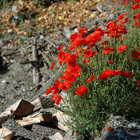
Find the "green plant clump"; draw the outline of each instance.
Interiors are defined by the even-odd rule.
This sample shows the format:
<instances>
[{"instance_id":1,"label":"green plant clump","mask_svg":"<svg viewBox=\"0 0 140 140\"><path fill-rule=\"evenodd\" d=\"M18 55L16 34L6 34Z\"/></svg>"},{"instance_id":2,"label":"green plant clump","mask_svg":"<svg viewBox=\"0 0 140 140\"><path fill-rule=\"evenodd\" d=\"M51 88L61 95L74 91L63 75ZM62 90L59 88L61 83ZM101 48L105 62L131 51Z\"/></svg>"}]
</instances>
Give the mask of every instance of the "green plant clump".
<instances>
[{"instance_id":1,"label":"green plant clump","mask_svg":"<svg viewBox=\"0 0 140 140\"><path fill-rule=\"evenodd\" d=\"M80 28L78 32L73 34L70 38L71 44L67 48L63 46L58 46L58 61L59 65L63 67L63 74L55 81L54 85L50 86L45 92L47 95L51 93L53 94L52 99L57 105L62 99L64 103L62 106L63 111L71 117L66 124L73 130L78 133L82 140L85 136L89 137L89 135L99 135L101 130L104 126L111 114L124 116L128 118L140 118L140 15L139 8L140 10L139 0L135 0L133 5L128 4L126 9L129 11L121 14L114 20L107 22L105 31L99 27L93 32L87 35L87 28ZM61 94L61 91L65 91L66 96L64 98ZM54 61L51 66L51 69L55 68Z\"/></svg>"}]
</instances>

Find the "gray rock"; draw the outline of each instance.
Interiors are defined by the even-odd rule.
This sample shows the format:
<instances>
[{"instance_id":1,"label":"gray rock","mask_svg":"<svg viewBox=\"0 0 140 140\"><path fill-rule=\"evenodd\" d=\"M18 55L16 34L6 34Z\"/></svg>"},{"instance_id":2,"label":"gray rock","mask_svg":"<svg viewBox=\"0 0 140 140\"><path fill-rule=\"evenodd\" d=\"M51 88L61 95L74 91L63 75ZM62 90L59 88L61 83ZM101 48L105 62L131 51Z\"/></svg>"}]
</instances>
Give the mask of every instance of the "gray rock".
<instances>
[{"instance_id":1,"label":"gray rock","mask_svg":"<svg viewBox=\"0 0 140 140\"><path fill-rule=\"evenodd\" d=\"M131 122L127 120L123 117L119 116L114 116L112 115L108 121L108 122L105 127L102 131L102 140L140 140L140 126L138 122ZM110 127L114 129L110 130L107 128Z\"/></svg>"},{"instance_id":2,"label":"gray rock","mask_svg":"<svg viewBox=\"0 0 140 140\"><path fill-rule=\"evenodd\" d=\"M53 136L49 136L50 139L53 140L64 140L62 135L61 134L57 132L57 134L56 132Z\"/></svg>"},{"instance_id":3,"label":"gray rock","mask_svg":"<svg viewBox=\"0 0 140 140\"><path fill-rule=\"evenodd\" d=\"M35 124L37 125L33 125L32 128L32 132L36 133L36 132L40 133L40 134L45 136L46 137L54 135L57 133L61 133L59 134L62 135L62 138L63 136L62 133L63 135L63 132L57 129L49 127L39 125Z\"/></svg>"},{"instance_id":4,"label":"gray rock","mask_svg":"<svg viewBox=\"0 0 140 140\"><path fill-rule=\"evenodd\" d=\"M126 130L126 129L122 127L119 127L117 128L112 131L106 131L108 130L104 131L104 133L102 135L102 139L100 140L140 140L140 130L136 130L132 132L134 133L131 132L131 133Z\"/></svg>"},{"instance_id":5,"label":"gray rock","mask_svg":"<svg viewBox=\"0 0 140 140\"><path fill-rule=\"evenodd\" d=\"M31 140L43 140L45 136L41 134L40 134L37 132L32 132L26 129L15 122L15 120L11 119L10 119L6 121L2 126L9 129L10 130L17 133L15 134Z\"/></svg>"},{"instance_id":6,"label":"gray rock","mask_svg":"<svg viewBox=\"0 0 140 140\"><path fill-rule=\"evenodd\" d=\"M64 27L63 32L63 34L68 40L73 33L78 31L77 27L69 28L71 27Z\"/></svg>"},{"instance_id":7,"label":"gray rock","mask_svg":"<svg viewBox=\"0 0 140 140\"><path fill-rule=\"evenodd\" d=\"M73 137L72 131L70 131L66 132L66 133L63 140L77 140L77 139L74 135Z\"/></svg>"},{"instance_id":8,"label":"gray rock","mask_svg":"<svg viewBox=\"0 0 140 140\"><path fill-rule=\"evenodd\" d=\"M12 11L15 12L17 12L17 6L15 5L12 6Z\"/></svg>"}]
</instances>

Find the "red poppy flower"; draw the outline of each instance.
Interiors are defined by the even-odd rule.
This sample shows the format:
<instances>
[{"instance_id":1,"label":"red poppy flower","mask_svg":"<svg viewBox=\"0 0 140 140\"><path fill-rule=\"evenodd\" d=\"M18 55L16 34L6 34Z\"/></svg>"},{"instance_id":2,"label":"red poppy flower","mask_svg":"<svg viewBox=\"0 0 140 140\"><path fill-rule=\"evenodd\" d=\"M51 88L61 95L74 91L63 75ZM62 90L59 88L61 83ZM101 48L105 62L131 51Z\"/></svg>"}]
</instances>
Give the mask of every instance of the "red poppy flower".
<instances>
[{"instance_id":1,"label":"red poppy flower","mask_svg":"<svg viewBox=\"0 0 140 140\"><path fill-rule=\"evenodd\" d=\"M81 28L80 27L79 32L82 36L84 33L87 33L85 32L89 29L87 28Z\"/></svg>"},{"instance_id":2,"label":"red poppy flower","mask_svg":"<svg viewBox=\"0 0 140 140\"><path fill-rule=\"evenodd\" d=\"M68 53L66 55L65 62L69 63L70 64L75 65L76 63L76 58L77 58L76 54L72 54Z\"/></svg>"},{"instance_id":3,"label":"red poppy flower","mask_svg":"<svg viewBox=\"0 0 140 140\"><path fill-rule=\"evenodd\" d=\"M134 74L130 72L124 71L122 71L121 74L123 76L130 78L134 77Z\"/></svg>"},{"instance_id":4,"label":"red poppy flower","mask_svg":"<svg viewBox=\"0 0 140 140\"><path fill-rule=\"evenodd\" d=\"M117 49L119 53L121 53L125 51L126 51L127 47L126 45L120 45Z\"/></svg>"},{"instance_id":5,"label":"red poppy flower","mask_svg":"<svg viewBox=\"0 0 140 140\"><path fill-rule=\"evenodd\" d=\"M110 53L114 51L114 48L113 48L109 46L108 46L104 48L103 52L105 55Z\"/></svg>"},{"instance_id":6,"label":"red poppy flower","mask_svg":"<svg viewBox=\"0 0 140 140\"><path fill-rule=\"evenodd\" d=\"M95 31L100 31L100 34L103 35L106 33L106 30L103 30L101 27L97 27Z\"/></svg>"},{"instance_id":7,"label":"red poppy flower","mask_svg":"<svg viewBox=\"0 0 140 140\"><path fill-rule=\"evenodd\" d=\"M117 18L118 20L122 20L128 13L127 12L125 13L120 14Z\"/></svg>"},{"instance_id":8,"label":"red poppy flower","mask_svg":"<svg viewBox=\"0 0 140 140\"><path fill-rule=\"evenodd\" d=\"M95 55L95 51L92 50L92 49L89 49L85 50L84 54L85 55L83 56L88 58L89 57L93 57Z\"/></svg>"},{"instance_id":9,"label":"red poppy flower","mask_svg":"<svg viewBox=\"0 0 140 140\"><path fill-rule=\"evenodd\" d=\"M116 69L115 71L114 69L114 74L117 75L121 75L122 71L123 70Z\"/></svg>"},{"instance_id":10,"label":"red poppy flower","mask_svg":"<svg viewBox=\"0 0 140 140\"><path fill-rule=\"evenodd\" d=\"M133 4L131 8L134 9L139 9L140 7L140 3L135 3L134 6Z\"/></svg>"},{"instance_id":11,"label":"red poppy flower","mask_svg":"<svg viewBox=\"0 0 140 140\"><path fill-rule=\"evenodd\" d=\"M75 82L76 80L76 78L71 74L73 73L66 72L65 71L61 77L60 75L60 79L71 82Z\"/></svg>"},{"instance_id":12,"label":"red poppy flower","mask_svg":"<svg viewBox=\"0 0 140 140\"><path fill-rule=\"evenodd\" d=\"M109 21L106 25L107 28L115 28L117 24L116 23L115 21Z\"/></svg>"},{"instance_id":13,"label":"red poppy flower","mask_svg":"<svg viewBox=\"0 0 140 140\"><path fill-rule=\"evenodd\" d=\"M124 20L124 24L125 23L129 21L129 18L127 16Z\"/></svg>"},{"instance_id":14,"label":"red poppy flower","mask_svg":"<svg viewBox=\"0 0 140 140\"><path fill-rule=\"evenodd\" d=\"M140 51L133 51L132 53L132 57L136 58L140 58Z\"/></svg>"},{"instance_id":15,"label":"red poppy flower","mask_svg":"<svg viewBox=\"0 0 140 140\"><path fill-rule=\"evenodd\" d=\"M133 0L136 2L140 2L140 0Z\"/></svg>"},{"instance_id":16,"label":"red poppy flower","mask_svg":"<svg viewBox=\"0 0 140 140\"><path fill-rule=\"evenodd\" d=\"M140 80L136 80L136 88L140 88Z\"/></svg>"},{"instance_id":17,"label":"red poppy flower","mask_svg":"<svg viewBox=\"0 0 140 140\"><path fill-rule=\"evenodd\" d=\"M138 20L134 22L134 25L139 26L140 26L140 20L139 22Z\"/></svg>"},{"instance_id":18,"label":"red poppy flower","mask_svg":"<svg viewBox=\"0 0 140 140\"><path fill-rule=\"evenodd\" d=\"M85 63L89 63L91 61L88 59L84 59L83 62Z\"/></svg>"},{"instance_id":19,"label":"red poppy flower","mask_svg":"<svg viewBox=\"0 0 140 140\"><path fill-rule=\"evenodd\" d=\"M121 23L117 25L117 32L119 36L122 34L126 34L127 33L126 26L125 27L124 23Z\"/></svg>"},{"instance_id":20,"label":"red poppy flower","mask_svg":"<svg viewBox=\"0 0 140 140\"><path fill-rule=\"evenodd\" d=\"M48 87L48 89L43 93L47 95L52 92L52 87Z\"/></svg>"},{"instance_id":21,"label":"red poppy flower","mask_svg":"<svg viewBox=\"0 0 140 140\"><path fill-rule=\"evenodd\" d=\"M71 83L67 81L63 81L65 82L59 82L57 86L59 88L57 89L64 90L69 90L67 89L71 88Z\"/></svg>"},{"instance_id":22,"label":"red poppy flower","mask_svg":"<svg viewBox=\"0 0 140 140\"><path fill-rule=\"evenodd\" d=\"M73 50L77 48L79 46L85 44L85 39L81 37L77 37L71 44L69 47L69 50Z\"/></svg>"},{"instance_id":23,"label":"red poppy flower","mask_svg":"<svg viewBox=\"0 0 140 140\"><path fill-rule=\"evenodd\" d=\"M127 5L128 5L129 1L130 0L123 0L122 4Z\"/></svg>"},{"instance_id":24,"label":"red poppy flower","mask_svg":"<svg viewBox=\"0 0 140 140\"><path fill-rule=\"evenodd\" d=\"M140 12L136 13L135 13L134 17L133 15L134 19L140 18Z\"/></svg>"},{"instance_id":25,"label":"red poppy flower","mask_svg":"<svg viewBox=\"0 0 140 140\"><path fill-rule=\"evenodd\" d=\"M57 56L58 56L59 62L59 63L64 64L62 63L66 63L66 56L67 52L63 51L60 51Z\"/></svg>"},{"instance_id":26,"label":"red poppy flower","mask_svg":"<svg viewBox=\"0 0 140 140\"><path fill-rule=\"evenodd\" d=\"M108 30L108 36L111 37L119 37L123 34L127 33L126 27L125 27L124 23L119 23L119 24L115 22L117 21L109 21L106 25L106 26Z\"/></svg>"},{"instance_id":27,"label":"red poppy flower","mask_svg":"<svg viewBox=\"0 0 140 140\"><path fill-rule=\"evenodd\" d=\"M77 38L80 37L80 34L76 32L74 33L70 36L70 40L73 41Z\"/></svg>"},{"instance_id":28,"label":"red poppy flower","mask_svg":"<svg viewBox=\"0 0 140 140\"><path fill-rule=\"evenodd\" d=\"M52 62L49 69L52 70L55 66L56 63L54 62Z\"/></svg>"},{"instance_id":29,"label":"red poppy flower","mask_svg":"<svg viewBox=\"0 0 140 140\"><path fill-rule=\"evenodd\" d=\"M51 100L55 102L55 104L59 104L62 99L62 96L59 94L54 94L56 95L52 96Z\"/></svg>"},{"instance_id":30,"label":"red poppy flower","mask_svg":"<svg viewBox=\"0 0 140 140\"><path fill-rule=\"evenodd\" d=\"M106 70L104 70L100 76L99 74L99 80L106 80L110 77L108 76L113 76L115 74L114 71L115 70L108 69Z\"/></svg>"},{"instance_id":31,"label":"red poppy flower","mask_svg":"<svg viewBox=\"0 0 140 140\"><path fill-rule=\"evenodd\" d=\"M81 69L79 65L77 64L73 65L68 65L66 69L66 72L70 73L75 77L76 77L80 76L81 72Z\"/></svg>"},{"instance_id":32,"label":"red poppy flower","mask_svg":"<svg viewBox=\"0 0 140 140\"><path fill-rule=\"evenodd\" d=\"M90 82L94 80L95 80L96 76L94 75L92 75L85 81L89 83Z\"/></svg>"},{"instance_id":33,"label":"red poppy flower","mask_svg":"<svg viewBox=\"0 0 140 140\"><path fill-rule=\"evenodd\" d=\"M64 46L62 45L61 45L57 47L57 50L60 50L58 51L63 50Z\"/></svg>"},{"instance_id":34,"label":"red poppy flower","mask_svg":"<svg viewBox=\"0 0 140 140\"><path fill-rule=\"evenodd\" d=\"M101 35L102 35L101 31L96 31L88 35L85 39L85 41L89 43L90 42L96 43L96 42L101 40Z\"/></svg>"},{"instance_id":35,"label":"red poppy flower","mask_svg":"<svg viewBox=\"0 0 140 140\"><path fill-rule=\"evenodd\" d=\"M88 87L86 85L82 85L78 87L75 92L77 95L81 96L85 95L88 91Z\"/></svg>"},{"instance_id":36,"label":"red poppy flower","mask_svg":"<svg viewBox=\"0 0 140 140\"><path fill-rule=\"evenodd\" d=\"M113 64L114 63L113 60L108 60L107 63L109 64Z\"/></svg>"},{"instance_id":37,"label":"red poppy flower","mask_svg":"<svg viewBox=\"0 0 140 140\"><path fill-rule=\"evenodd\" d=\"M107 127L106 130L108 131L112 131L115 130L111 127Z\"/></svg>"}]
</instances>

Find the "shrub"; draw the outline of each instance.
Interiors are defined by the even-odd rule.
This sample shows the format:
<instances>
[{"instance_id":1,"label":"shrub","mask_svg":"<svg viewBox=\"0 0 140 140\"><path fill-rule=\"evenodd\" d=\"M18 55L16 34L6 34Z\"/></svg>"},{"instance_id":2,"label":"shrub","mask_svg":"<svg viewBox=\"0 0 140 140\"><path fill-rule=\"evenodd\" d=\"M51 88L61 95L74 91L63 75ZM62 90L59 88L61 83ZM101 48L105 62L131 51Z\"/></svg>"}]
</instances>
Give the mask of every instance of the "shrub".
<instances>
[{"instance_id":1,"label":"shrub","mask_svg":"<svg viewBox=\"0 0 140 140\"><path fill-rule=\"evenodd\" d=\"M116 20L110 21L106 24L106 29L104 30L99 27L93 32L87 35L87 28L82 28L77 32L71 35L70 40L71 41L70 45L66 49L63 45L58 47L58 62L60 66L64 68L64 73L56 80L54 84L45 91L47 95L51 93L53 94L52 100L57 104L62 100L66 103L62 107L65 113L69 114L70 119L67 123L69 127L80 134L80 136L84 136L87 134L95 134L97 135L104 125L111 114L116 115L121 115L129 118L133 118L140 117L140 51L140 19L140 12L137 11L140 9L140 0L135 0L132 6L130 4L126 7L130 12L123 13L118 16ZM64 99L61 95L61 91L65 91L67 96Z\"/></svg>"}]
</instances>

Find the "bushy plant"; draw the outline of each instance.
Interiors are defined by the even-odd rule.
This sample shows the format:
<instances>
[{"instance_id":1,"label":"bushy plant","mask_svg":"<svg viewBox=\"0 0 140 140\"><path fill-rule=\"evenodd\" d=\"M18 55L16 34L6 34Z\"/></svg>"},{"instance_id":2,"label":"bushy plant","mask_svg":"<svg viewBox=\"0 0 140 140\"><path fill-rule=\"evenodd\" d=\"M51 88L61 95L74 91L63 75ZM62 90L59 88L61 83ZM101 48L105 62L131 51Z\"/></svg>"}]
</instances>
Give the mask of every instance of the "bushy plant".
<instances>
[{"instance_id":1,"label":"bushy plant","mask_svg":"<svg viewBox=\"0 0 140 140\"><path fill-rule=\"evenodd\" d=\"M99 27L93 32L87 35L87 28L80 28L79 31L71 35L70 39L71 43L68 47L60 46L58 48L58 62L61 68L63 66L64 73L56 80L54 84L45 91L47 95L51 93L53 94L52 99L57 105L62 99L65 103L62 107L65 113L67 113L70 117L69 123L67 121L68 126L81 135L92 134L97 134L102 128L111 114L116 115L121 115L130 118L135 118L140 117L140 53L140 12L138 11L140 8L140 0L134 0L133 5L128 4L126 9L129 9L129 12L123 13L118 16L116 20L109 21L106 25L106 30ZM66 96L64 99L61 95L61 91L66 91ZM50 68L52 69L55 68L55 63L53 62Z\"/></svg>"}]
</instances>

